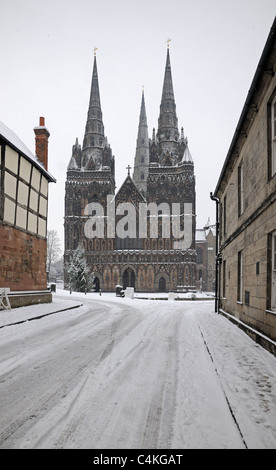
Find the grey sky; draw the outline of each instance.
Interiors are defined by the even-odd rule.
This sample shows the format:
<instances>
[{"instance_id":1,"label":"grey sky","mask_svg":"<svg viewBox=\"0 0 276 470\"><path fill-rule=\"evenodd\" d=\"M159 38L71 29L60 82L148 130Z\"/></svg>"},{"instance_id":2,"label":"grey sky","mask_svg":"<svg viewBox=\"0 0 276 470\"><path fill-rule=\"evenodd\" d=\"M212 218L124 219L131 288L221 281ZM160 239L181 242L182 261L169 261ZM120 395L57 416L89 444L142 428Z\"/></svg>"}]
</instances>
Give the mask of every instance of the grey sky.
<instances>
[{"instance_id":1,"label":"grey sky","mask_svg":"<svg viewBox=\"0 0 276 470\"><path fill-rule=\"evenodd\" d=\"M44 116L51 135L49 141L49 170L58 181L50 187L48 228L57 230L63 244L64 188L67 166L76 137L82 145L87 114L93 62L93 50L96 45L100 92L105 132L116 159L116 181L118 189L127 175L126 165L133 166L135 151L142 90L144 85L149 137L153 127L157 128L166 58L166 40L172 38L170 50L174 90L179 127L183 127L195 165L197 200L197 227L201 228L209 217L215 223L215 207L208 194L214 190L259 60L276 13L275 0L139 0L106 0L101 2L93 0L23 0L0 0L0 52L1 62L0 85L0 120L13 130L33 152L34 150L34 127L38 125L39 116Z\"/></svg>"}]
</instances>

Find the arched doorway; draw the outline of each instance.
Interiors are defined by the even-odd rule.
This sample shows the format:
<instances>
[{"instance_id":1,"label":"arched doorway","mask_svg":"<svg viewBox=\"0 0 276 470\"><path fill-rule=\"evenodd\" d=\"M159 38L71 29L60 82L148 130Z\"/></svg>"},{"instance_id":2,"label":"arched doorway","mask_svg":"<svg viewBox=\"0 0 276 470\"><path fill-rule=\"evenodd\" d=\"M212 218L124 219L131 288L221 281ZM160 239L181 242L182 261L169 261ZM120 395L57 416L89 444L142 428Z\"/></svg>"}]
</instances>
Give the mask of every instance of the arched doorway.
<instances>
[{"instance_id":1,"label":"arched doorway","mask_svg":"<svg viewBox=\"0 0 276 470\"><path fill-rule=\"evenodd\" d=\"M123 288L126 289L127 287L131 287L135 288L135 273L131 268L127 268L129 269L126 269L123 275Z\"/></svg>"},{"instance_id":2,"label":"arched doorway","mask_svg":"<svg viewBox=\"0 0 276 470\"><path fill-rule=\"evenodd\" d=\"M94 291L95 292L99 292L100 290L100 281L98 277L95 277L93 285Z\"/></svg>"},{"instance_id":3,"label":"arched doorway","mask_svg":"<svg viewBox=\"0 0 276 470\"><path fill-rule=\"evenodd\" d=\"M159 280L159 292L166 292L166 281L164 277L161 277Z\"/></svg>"}]
</instances>

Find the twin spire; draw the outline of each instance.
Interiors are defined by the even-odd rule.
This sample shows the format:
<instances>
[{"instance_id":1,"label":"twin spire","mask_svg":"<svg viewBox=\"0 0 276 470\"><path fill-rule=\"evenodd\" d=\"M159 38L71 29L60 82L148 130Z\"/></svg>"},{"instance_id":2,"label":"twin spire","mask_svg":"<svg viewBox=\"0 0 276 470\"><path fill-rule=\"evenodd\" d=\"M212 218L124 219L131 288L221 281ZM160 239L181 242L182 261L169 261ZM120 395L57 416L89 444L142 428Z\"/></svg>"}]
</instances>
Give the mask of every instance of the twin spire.
<instances>
[{"instance_id":1,"label":"twin spire","mask_svg":"<svg viewBox=\"0 0 276 470\"><path fill-rule=\"evenodd\" d=\"M145 195L149 163L157 163L162 166L175 165L183 161L191 161L191 157L187 147L187 139L184 138L183 127L180 138L178 127L178 119L176 113L169 49L169 45L170 39L168 43L165 71L157 133L155 138L155 132L152 140L149 140L145 102L144 89L142 92L142 98L139 121L133 178L140 191ZM80 147L77 142L73 147L73 154L67 169L72 169L78 167L83 170L101 170L103 166L112 166L110 160L114 159L109 145L105 136L102 115L97 66L96 53L97 48L95 48L91 87L88 112L82 149L80 158Z\"/></svg>"},{"instance_id":2,"label":"twin spire","mask_svg":"<svg viewBox=\"0 0 276 470\"><path fill-rule=\"evenodd\" d=\"M102 113L99 88L96 54L94 56L94 60L92 76L92 80L88 112L83 144L82 157L82 167L85 169L93 169L98 170L102 165L103 155L103 151L106 142L102 117Z\"/></svg>"}]
</instances>

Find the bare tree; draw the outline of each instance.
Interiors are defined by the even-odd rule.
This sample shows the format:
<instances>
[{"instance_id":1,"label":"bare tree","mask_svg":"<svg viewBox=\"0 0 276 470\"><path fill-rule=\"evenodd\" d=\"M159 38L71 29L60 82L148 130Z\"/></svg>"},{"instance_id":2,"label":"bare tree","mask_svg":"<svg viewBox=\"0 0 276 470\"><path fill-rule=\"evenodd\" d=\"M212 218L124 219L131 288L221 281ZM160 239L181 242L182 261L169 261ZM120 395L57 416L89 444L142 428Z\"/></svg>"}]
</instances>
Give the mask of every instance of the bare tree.
<instances>
[{"instance_id":1,"label":"bare tree","mask_svg":"<svg viewBox=\"0 0 276 470\"><path fill-rule=\"evenodd\" d=\"M58 236L58 234L56 230L50 230L48 231L47 232L47 270L49 274L49 276L51 275L51 271L52 265L59 257L61 253L60 244L60 240Z\"/></svg>"}]
</instances>

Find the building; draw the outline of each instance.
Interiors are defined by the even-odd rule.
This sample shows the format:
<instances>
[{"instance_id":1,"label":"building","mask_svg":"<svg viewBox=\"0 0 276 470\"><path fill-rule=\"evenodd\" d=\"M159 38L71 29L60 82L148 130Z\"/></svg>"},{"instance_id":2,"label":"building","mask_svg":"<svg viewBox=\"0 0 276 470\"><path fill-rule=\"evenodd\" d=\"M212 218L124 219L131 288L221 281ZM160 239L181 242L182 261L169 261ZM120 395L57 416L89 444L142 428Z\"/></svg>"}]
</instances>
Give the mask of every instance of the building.
<instances>
[{"instance_id":1,"label":"building","mask_svg":"<svg viewBox=\"0 0 276 470\"><path fill-rule=\"evenodd\" d=\"M214 292L215 288L216 255L216 233L215 226L210 224L209 218L206 226L202 229L196 229L196 251L197 255L196 274L196 284L197 290L202 290L206 292Z\"/></svg>"},{"instance_id":2,"label":"building","mask_svg":"<svg viewBox=\"0 0 276 470\"><path fill-rule=\"evenodd\" d=\"M153 129L152 139L148 135L146 109L144 91L142 95L133 174L130 165L124 182L115 196L115 159L104 132L100 98L96 55L94 60L89 107L82 148L76 140L68 166L65 190L65 251L64 258L65 264L80 242L85 246L87 262L95 275L95 287L104 291L115 291L116 285L131 286L137 291L153 291L186 290L195 289L196 274L195 227L195 184L194 165L183 130L179 134L171 70L170 55L168 48L157 132Z\"/></svg>"},{"instance_id":3,"label":"building","mask_svg":"<svg viewBox=\"0 0 276 470\"><path fill-rule=\"evenodd\" d=\"M216 230L214 225L206 225L205 229L207 244L207 249L206 272L206 292L214 292L215 290L216 267Z\"/></svg>"},{"instance_id":4,"label":"building","mask_svg":"<svg viewBox=\"0 0 276 470\"><path fill-rule=\"evenodd\" d=\"M196 274L196 284L197 290L207 291L206 278L207 280L207 244L206 233L204 229L196 229L196 251L197 255Z\"/></svg>"},{"instance_id":5,"label":"building","mask_svg":"<svg viewBox=\"0 0 276 470\"><path fill-rule=\"evenodd\" d=\"M254 339L274 353L276 352L276 77L275 73L276 67L276 20L274 20L247 97L214 193L211 197L216 200L220 215L218 220L220 228L218 262L220 275L219 286L219 311L245 329Z\"/></svg>"},{"instance_id":6,"label":"building","mask_svg":"<svg viewBox=\"0 0 276 470\"><path fill-rule=\"evenodd\" d=\"M48 184L55 181L48 171L48 144L49 132L45 126L45 118L40 118L39 126L34 129L36 144L36 157L14 133L0 121L0 141L1 149L0 172L1 177L0 196L0 288L11 288L10 303L12 307L34 303L51 301L51 295L47 289L46 259L47 255L47 222Z\"/></svg>"}]
</instances>

